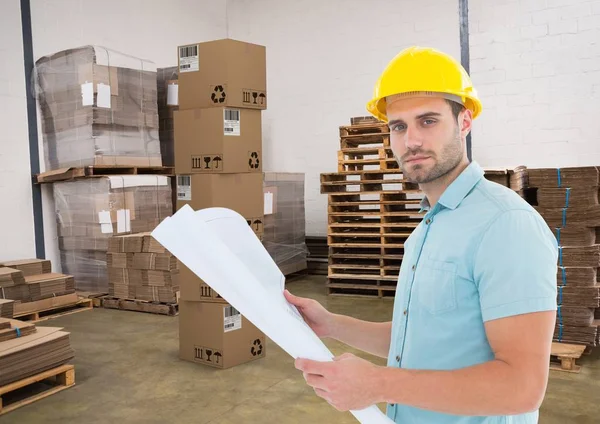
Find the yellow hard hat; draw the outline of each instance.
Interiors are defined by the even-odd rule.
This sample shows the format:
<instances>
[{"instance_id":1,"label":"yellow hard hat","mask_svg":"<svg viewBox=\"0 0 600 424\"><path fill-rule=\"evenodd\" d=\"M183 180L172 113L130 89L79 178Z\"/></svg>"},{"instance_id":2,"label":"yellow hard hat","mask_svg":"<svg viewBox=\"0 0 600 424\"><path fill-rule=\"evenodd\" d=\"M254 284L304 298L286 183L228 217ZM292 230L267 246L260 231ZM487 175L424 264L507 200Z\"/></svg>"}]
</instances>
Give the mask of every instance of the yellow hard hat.
<instances>
[{"instance_id":1,"label":"yellow hard hat","mask_svg":"<svg viewBox=\"0 0 600 424\"><path fill-rule=\"evenodd\" d=\"M460 63L450 56L432 48L414 46L401 51L387 66L377 81L372 100L367 103L367 110L380 120L387 122L386 105L386 98L390 96L422 93L429 94L437 93L443 96L460 102L473 112L473 119L481 113L482 106L469 76Z\"/></svg>"}]
</instances>

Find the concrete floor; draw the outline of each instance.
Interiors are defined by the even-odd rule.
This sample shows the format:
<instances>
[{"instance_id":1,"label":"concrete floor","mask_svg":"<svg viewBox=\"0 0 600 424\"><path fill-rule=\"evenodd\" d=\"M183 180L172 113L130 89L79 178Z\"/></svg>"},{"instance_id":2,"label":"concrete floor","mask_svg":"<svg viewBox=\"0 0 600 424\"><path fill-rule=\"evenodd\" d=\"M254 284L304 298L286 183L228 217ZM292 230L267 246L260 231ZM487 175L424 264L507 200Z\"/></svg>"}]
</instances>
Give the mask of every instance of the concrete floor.
<instances>
[{"instance_id":1,"label":"concrete floor","mask_svg":"<svg viewBox=\"0 0 600 424\"><path fill-rule=\"evenodd\" d=\"M172 423L217 424L260 423L357 423L349 413L340 413L318 398L305 384L301 374L294 369L292 359L273 343L269 343L267 358L227 370L217 370L178 360L178 331L177 318L142 313L108 310L100 308L67 316L38 324L49 326L61 326L71 332L71 343L76 352L76 386L0 417L0 423L48 424L69 423ZM599 350L582 360L583 369L579 375L552 371L546 398L542 408L540 422L544 424L600 423L600 354ZM317 299L333 311L371 320L386 320L391 318L391 301L326 297L323 277L304 277L291 282L288 286L292 292ZM326 341L335 355L347 350L345 346L336 342ZM350 350L381 365L383 360Z\"/></svg>"}]
</instances>

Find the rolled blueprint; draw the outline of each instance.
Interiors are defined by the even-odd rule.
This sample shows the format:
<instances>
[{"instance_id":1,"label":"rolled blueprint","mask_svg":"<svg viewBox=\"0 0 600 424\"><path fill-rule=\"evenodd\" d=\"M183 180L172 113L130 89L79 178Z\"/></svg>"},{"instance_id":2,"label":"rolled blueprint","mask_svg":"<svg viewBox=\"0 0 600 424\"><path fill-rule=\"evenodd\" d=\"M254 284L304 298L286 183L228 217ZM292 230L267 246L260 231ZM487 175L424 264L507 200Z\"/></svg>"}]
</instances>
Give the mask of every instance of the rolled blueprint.
<instances>
[{"instance_id":1,"label":"rolled blueprint","mask_svg":"<svg viewBox=\"0 0 600 424\"><path fill-rule=\"evenodd\" d=\"M285 278L267 251L242 216L233 210L222 208L209 208L195 212L188 204L171 216L167 218L152 232L152 236L193 272L293 358L303 358L320 361L332 361L334 356L320 339L305 322L295 307L287 302L283 294ZM351 412L361 424L388 424L393 423L375 404L365 409Z\"/></svg>"}]
</instances>

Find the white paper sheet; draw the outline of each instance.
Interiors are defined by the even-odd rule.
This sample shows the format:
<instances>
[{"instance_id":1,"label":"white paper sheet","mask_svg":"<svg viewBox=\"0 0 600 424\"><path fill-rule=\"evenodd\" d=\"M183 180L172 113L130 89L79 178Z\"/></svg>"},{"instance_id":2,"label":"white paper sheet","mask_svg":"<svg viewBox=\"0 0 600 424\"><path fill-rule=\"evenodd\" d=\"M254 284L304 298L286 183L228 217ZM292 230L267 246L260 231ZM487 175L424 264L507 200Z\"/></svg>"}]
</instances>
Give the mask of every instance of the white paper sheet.
<instances>
[{"instance_id":1,"label":"white paper sheet","mask_svg":"<svg viewBox=\"0 0 600 424\"><path fill-rule=\"evenodd\" d=\"M333 355L320 339L304 321L294 306L288 303L283 294L285 278L260 241L242 216L233 210L222 208L208 208L196 212L187 204L171 217L167 218L152 232L152 236L191 270L291 356L323 361L333 361ZM374 405L363 410L350 412L363 424L393 423Z\"/></svg>"}]
</instances>

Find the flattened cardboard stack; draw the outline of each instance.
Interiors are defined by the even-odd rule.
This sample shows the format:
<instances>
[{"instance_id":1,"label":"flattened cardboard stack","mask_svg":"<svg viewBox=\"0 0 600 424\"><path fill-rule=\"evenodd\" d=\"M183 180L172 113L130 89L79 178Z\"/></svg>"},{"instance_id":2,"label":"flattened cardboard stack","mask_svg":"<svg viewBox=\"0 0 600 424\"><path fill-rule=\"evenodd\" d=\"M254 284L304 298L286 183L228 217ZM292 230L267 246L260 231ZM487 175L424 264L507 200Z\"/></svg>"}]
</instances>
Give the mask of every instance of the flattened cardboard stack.
<instances>
[{"instance_id":1,"label":"flattened cardboard stack","mask_svg":"<svg viewBox=\"0 0 600 424\"><path fill-rule=\"evenodd\" d=\"M64 331L60 328L46 327L37 327L33 324L12 320L0 319L0 387L8 384L40 373L64 364L74 358L74 352L70 345L70 333Z\"/></svg>"},{"instance_id":2,"label":"flattened cardboard stack","mask_svg":"<svg viewBox=\"0 0 600 424\"><path fill-rule=\"evenodd\" d=\"M286 173L264 172L263 177L265 220L263 244L284 275L286 275L303 270L307 268L307 252L305 232L304 181L304 173Z\"/></svg>"},{"instance_id":3,"label":"flattened cardboard stack","mask_svg":"<svg viewBox=\"0 0 600 424\"><path fill-rule=\"evenodd\" d=\"M59 52L39 59L36 64L38 87L38 97L42 115L42 125L46 167L47 171L61 168L103 165L158 166L162 165L158 133L159 128L157 102L156 67L150 62L97 46L85 46Z\"/></svg>"},{"instance_id":4,"label":"flattened cardboard stack","mask_svg":"<svg viewBox=\"0 0 600 424\"><path fill-rule=\"evenodd\" d=\"M526 166L519 166L513 169L485 169L484 176L487 179L509 188L518 193L523 198L529 202L528 179L528 174Z\"/></svg>"},{"instance_id":5,"label":"flattened cardboard stack","mask_svg":"<svg viewBox=\"0 0 600 424\"><path fill-rule=\"evenodd\" d=\"M117 175L54 183L54 193L62 267L63 271L75 277L77 290L101 293L108 293L108 278L106 256L109 238L115 235L151 231L165 218L171 215L173 210L170 177L153 175Z\"/></svg>"},{"instance_id":6,"label":"flattened cardboard stack","mask_svg":"<svg viewBox=\"0 0 600 424\"><path fill-rule=\"evenodd\" d=\"M178 46L178 110L174 112L175 148L175 169L177 176L177 209L189 204L195 210L212 207L224 207L234 210L243 216L259 238L263 236L264 209L262 163L262 110L266 109L266 49L262 46L229 39ZM219 368L227 368L266 356L265 335L215 293L184 265L180 264L181 281L180 324L180 355L182 359Z\"/></svg>"},{"instance_id":7,"label":"flattened cardboard stack","mask_svg":"<svg viewBox=\"0 0 600 424\"><path fill-rule=\"evenodd\" d=\"M558 292L558 304L557 323L554 336L556 341L586 344L590 346L596 346L598 342L598 327L600 321L595 320L595 310L600 307L600 285L598 281L598 269L600 265L600 239L596 237L600 222L600 206L598 202L598 192L600 184L599 171L597 167L573 167L569 168L550 168L528 169L529 185L532 189L532 203L546 221L555 234L559 245L559 260L557 276Z\"/></svg>"},{"instance_id":8,"label":"flattened cardboard stack","mask_svg":"<svg viewBox=\"0 0 600 424\"><path fill-rule=\"evenodd\" d=\"M15 301L14 300L4 299L0 299L0 317L3 318L13 318L14 314L14 305Z\"/></svg>"},{"instance_id":9,"label":"flattened cardboard stack","mask_svg":"<svg viewBox=\"0 0 600 424\"><path fill-rule=\"evenodd\" d=\"M32 276L35 275L51 273L52 268L50 260L40 259L26 259L24 260L18 260L14 261L0 262L0 267L7 267L15 269L22 271L24 277Z\"/></svg>"},{"instance_id":10,"label":"flattened cardboard stack","mask_svg":"<svg viewBox=\"0 0 600 424\"><path fill-rule=\"evenodd\" d=\"M0 303L0 316L11 318L15 315L31 312L54 306L61 306L77 302L77 297L73 298L75 290L74 276L57 273L52 273L52 265L49 260L39 259L28 259L26 260L0 262L0 298L9 300ZM10 265L20 268L18 269L6 267ZM50 299L53 304L48 304Z\"/></svg>"},{"instance_id":11,"label":"flattened cardboard stack","mask_svg":"<svg viewBox=\"0 0 600 424\"><path fill-rule=\"evenodd\" d=\"M109 282L109 294L114 297L122 299L135 299L147 301L167 303L177 303L179 295L179 272L176 258L151 238L150 233L140 233L122 236L115 236L110 238L107 259Z\"/></svg>"}]
</instances>

